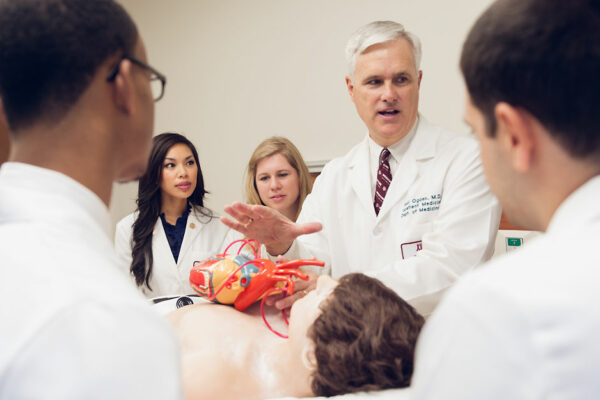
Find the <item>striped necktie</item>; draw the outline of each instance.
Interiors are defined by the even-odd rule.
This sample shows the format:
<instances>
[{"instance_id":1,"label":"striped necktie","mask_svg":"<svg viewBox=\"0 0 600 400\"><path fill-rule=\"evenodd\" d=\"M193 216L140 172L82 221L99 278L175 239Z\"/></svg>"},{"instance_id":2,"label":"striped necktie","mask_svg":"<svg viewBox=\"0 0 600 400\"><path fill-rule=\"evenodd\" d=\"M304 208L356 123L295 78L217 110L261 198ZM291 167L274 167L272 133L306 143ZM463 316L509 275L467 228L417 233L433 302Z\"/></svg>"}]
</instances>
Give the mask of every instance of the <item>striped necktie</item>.
<instances>
[{"instance_id":1,"label":"striped necktie","mask_svg":"<svg viewBox=\"0 0 600 400\"><path fill-rule=\"evenodd\" d=\"M379 161L379 166L377 174L377 179L375 191L374 202L374 207L376 215L378 215L382 205L388 189L392 179L391 171L388 159L390 154L390 152L387 148L383 148L380 154Z\"/></svg>"}]
</instances>

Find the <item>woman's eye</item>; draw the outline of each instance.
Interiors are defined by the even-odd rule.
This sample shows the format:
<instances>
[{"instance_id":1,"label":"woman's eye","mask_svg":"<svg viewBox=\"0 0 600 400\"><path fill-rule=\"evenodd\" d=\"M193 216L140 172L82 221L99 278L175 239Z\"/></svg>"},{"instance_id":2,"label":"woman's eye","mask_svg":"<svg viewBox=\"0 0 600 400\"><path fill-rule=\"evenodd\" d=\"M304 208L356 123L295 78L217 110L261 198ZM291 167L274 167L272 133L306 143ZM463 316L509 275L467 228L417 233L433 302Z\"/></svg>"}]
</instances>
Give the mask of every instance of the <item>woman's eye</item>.
<instances>
[{"instance_id":1,"label":"woman's eye","mask_svg":"<svg viewBox=\"0 0 600 400\"><path fill-rule=\"evenodd\" d=\"M170 168L174 167L174 163L168 163L164 165L164 168Z\"/></svg>"},{"instance_id":2,"label":"woman's eye","mask_svg":"<svg viewBox=\"0 0 600 400\"><path fill-rule=\"evenodd\" d=\"M260 177L259 180L262 181L267 181L268 179L268 177L266 176L262 176L264 177Z\"/></svg>"},{"instance_id":3,"label":"woman's eye","mask_svg":"<svg viewBox=\"0 0 600 400\"><path fill-rule=\"evenodd\" d=\"M285 177L289 175L286 171L286 173L281 173L277 176L284 178L282 177Z\"/></svg>"},{"instance_id":4,"label":"woman's eye","mask_svg":"<svg viewBox=\"0 0 600 400\"><path fill-rule=\"evenodd\" d=\"M187 165L194 165L195 163L195 161L193 160L191 160L187 162Z\"/></svg>"}]
</instances>

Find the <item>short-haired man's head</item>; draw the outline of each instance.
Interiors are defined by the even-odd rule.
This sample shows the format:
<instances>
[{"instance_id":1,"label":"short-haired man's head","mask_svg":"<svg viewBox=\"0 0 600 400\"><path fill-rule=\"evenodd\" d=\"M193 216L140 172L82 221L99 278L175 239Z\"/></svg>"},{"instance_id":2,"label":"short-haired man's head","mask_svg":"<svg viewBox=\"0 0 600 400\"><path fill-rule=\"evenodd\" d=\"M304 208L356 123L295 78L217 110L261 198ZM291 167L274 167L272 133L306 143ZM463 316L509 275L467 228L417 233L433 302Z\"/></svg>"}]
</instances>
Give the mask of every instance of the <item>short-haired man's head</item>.
<instances>
[{"instance_id":1,"label":"short-haired man's head","mask_svg":"<svg viewBox=\"0 0 600 400\"><path fill-rule=\"evenodd\" d=\"M414 56L416 70L419 71L422 52L421 51L421 44L419 38L410 32L406 31L403 25L392 21L375 21L361 27L353 33L346 45L346 57L348 65L348 76L353 80L357 56L361 54L370 47L377 44L399 39L406 39L412 48Z\"/></svg>"},{"instance_id":2,"label":"short-haired man's head","mask_svg":"<svg viewBox=\"0 0 600 400\"><path fill-rule=\"evenodd\" d=\"M137 28L127 12L113 0L0 0L0 91L9 125L14 133L39 121L58 122L76 102L89 85L99 66L115 53L132 54L138 39Z\"/></svg>"},{"instance_id":3,"label":"short-haired man's head","mask_svg":"<svg viewBox=\"0 0 600 400\"><path fill-rule=\"evenodd\" d=\"M307 335L315 346L316 369L312 376L311 386L315 395L329 396L347 393L409 386L413 371L414 353L417 338L424 323L424 318L394 292L378 280L359 273L342 276L332 294L321 306L321 313L314 322Z\"/></svg>"},{"instance_id":4,"label":"short-haired man's head","mask_svg":"<svg viewBox=\"0 0 600 400\"><path fill-rule=\"evenodd\" d=\"M247 168L245 188L246 196L246 202L249 204L260 204L264 205L259 195L255 180L258 163L265 158L278 154L282 154L298 174L299 184L299 190L298 213L300 212L303 202L312 189L312 184L307 166L300 152L297 148L289 139L279 136L273 136L261 142L250 157Z\"/></svg>"},{"instance_id":5,"label":"short-haired man's head","mask_svg":"<svg viewBox=\"0 0 600 400\"><path fill-rule=\"evenodd\" d=\"M460 64L472 104L481 111L485 119L487 132L491 136L495 135L497 123L494 113L495 107L499 102L506 102L514 107L524 109L536 118L573 157L586 157L600 152L600 114L597 109L600 99L600 4L597 0L499 0L490 6L474 24L463 46Z\"/></svg>"}]
</instances>

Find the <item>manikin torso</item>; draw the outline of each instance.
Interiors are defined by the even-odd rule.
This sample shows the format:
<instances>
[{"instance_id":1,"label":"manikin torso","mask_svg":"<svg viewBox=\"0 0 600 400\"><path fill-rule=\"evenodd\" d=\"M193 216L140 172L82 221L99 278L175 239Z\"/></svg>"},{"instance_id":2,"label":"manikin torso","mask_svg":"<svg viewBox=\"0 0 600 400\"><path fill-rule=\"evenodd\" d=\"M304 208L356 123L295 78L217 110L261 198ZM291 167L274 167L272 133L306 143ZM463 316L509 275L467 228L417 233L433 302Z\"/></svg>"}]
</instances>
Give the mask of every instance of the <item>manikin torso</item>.
<instances>
[{"instance_id":1,"label":"manikin torso","mask_svg":"<svg viewBox=\"0 0 600 400\"><path fill-rule=\"evenodd\" d=\"M307 339L302 338L298 341L278 337L268 329L262 320L258 304L254 305L244 312L237 311L233 307L206 303L183 307L167 316L175 330L181 346L182 370L186 400L205 399L259 399L291 396L295 397L312 396L309 378L310 372L303 362L299 343ZM265 312L271 325L280 332L287 333L287 328L283 323L280 312L268 311L265 306Z\"/></svg>"}]
</instances>

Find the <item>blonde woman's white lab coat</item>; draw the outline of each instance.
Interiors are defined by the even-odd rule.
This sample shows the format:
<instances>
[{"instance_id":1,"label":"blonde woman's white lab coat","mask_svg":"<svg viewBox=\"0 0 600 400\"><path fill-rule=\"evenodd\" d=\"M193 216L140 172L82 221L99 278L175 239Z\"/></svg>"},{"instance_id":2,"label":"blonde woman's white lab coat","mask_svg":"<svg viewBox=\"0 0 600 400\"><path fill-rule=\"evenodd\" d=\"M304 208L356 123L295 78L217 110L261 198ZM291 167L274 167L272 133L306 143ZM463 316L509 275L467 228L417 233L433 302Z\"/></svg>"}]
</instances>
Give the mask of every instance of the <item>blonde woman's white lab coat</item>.
<instances>
[{"instance_id":1,"label":"blonde woman's white lab coat","mask_svg":"<svg viewBox=\"0 0 600 400\"><path fill-rule=\"evenodd\" d=\"M501 211L497 201L486 183L480 162L478 145L474 138L454 133L430 124L420 115L416 133L399 163L379 214L375 215L372 195L368 137L354 147L347 155L329 162L315 182L313 190L304 203L298 222L319 221L324 229L318 233L299 237L285 255L289 258L302 258L317 257L327 263L325 272L329 273L336 279L351 272L362 272L378 278L417 308L423 315L429 315L446 289L462 275L492 256Z\"/></svg>"},{"instance_id":2,"label":"blonde woman's white lab coat","mask_svg":"<svg viewBox=\"0 0 600 400\"><path fill-rule=\"evenodd\" d=\"M160 218L156 222L153 233L152 244L153 266L150 281L151 291L145 284L138 287L147 298L162 296L194 293L189 284L189 273L195 261L201 261L223 251L232 237L236 236L216 217L211 218L203 215L198 211L191 210L187 220L186 227L177 263L175 261ZM130 269L132 258L132 227L138 213L132 213L121 220L117 225L115 236L115 249L117 253L121 270L135 282L130 273Z\"/></svg>"}]
</instances>

